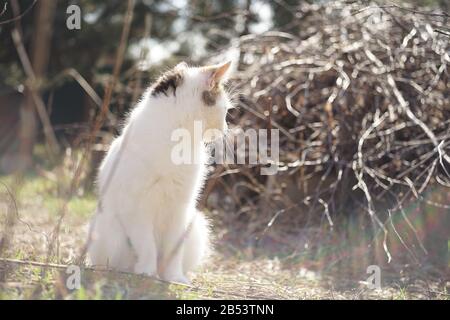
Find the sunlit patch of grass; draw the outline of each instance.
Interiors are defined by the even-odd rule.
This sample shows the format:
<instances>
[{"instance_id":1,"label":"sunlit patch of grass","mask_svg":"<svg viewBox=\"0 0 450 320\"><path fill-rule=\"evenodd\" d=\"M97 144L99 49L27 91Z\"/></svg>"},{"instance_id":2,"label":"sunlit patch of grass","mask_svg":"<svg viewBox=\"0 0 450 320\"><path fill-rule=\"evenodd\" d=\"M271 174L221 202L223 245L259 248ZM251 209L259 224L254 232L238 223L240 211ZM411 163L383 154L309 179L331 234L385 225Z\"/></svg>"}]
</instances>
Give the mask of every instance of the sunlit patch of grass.
<instances>
[{"instance_id":1,"label":"sunlit patch of grass","mask_svg":"<svg viewBox=\"0 0 450 320\"><path fill-rule=\"evenodd\" d=\"M443 289L443 294L441 296L442 299L445 300L450 300L450 295L448 291L448 289L449 288L445 287Z\"/></svg>"},{"instance_id":2,"label":"sunlit patch of grass","mask_svg":"<svg viewBox=\"0 0 450 320\"><path fill-rule=\"evenodd\" d=\"M83 287L82 287L77 290L76 291L74 297L75 300L88 300L89 298L88 294L85 288Z\"/></svg>"},{"instance_id":3,"label":"sunlit patch of grass","mask_svg":"<svg viewBox=\"0 0 450 320\"><path fill-rule=\"evenodd\" d=\"M196 300L201 299L201 298L198 292L192 291L191 288L180 285L174 284L170 284L169 286L169 290L174 293L177 299L186 300Z\"/></svg>"},{"instance_id":4,"label":"sunlit patch of grass","mask_svg":"<svg viewBox=\"0 0 450 320\"><path fill-rule=\"evenodd\" d=\"M33 149L33 163L38 165L43 168L50 170L54 164L50 161L50 157L48 156L48 152L47 148L44 144L36 143Z\"/></svg>"},{"instance_id":5,"label":"sunlit patch of grass","mask_svg":"<svg viewBox=\"0 0 450 320\"><path fill-rule=\"evenodd\" d=\"M0 300L7 299L54 299L55 295L54 284L55 281L53 272L51 270L48 272L42 272L42 268L33 266L21 267L5 268L5 278L0 285Z\"/></svg>"},{"instance_id":6,"label":"sunlit patch of grass","mask_svg":"<svg viewBox=\"0 0 450 320\"><path fill-rule=\"evenodd\" d=\"M95 209L96 205L96 198L94 194L90 193L85 194L82 196L74 196L68 200L63 196L58 188L57 182L51 180L37 175L26 175L23 179L19 189L17 190L16 195L21 204L26 206L41 207L46 210L51 214L59 214L66 201L67 203L67 208L69 213L82 218L90 216ZM0 181L12 189L16 179L12 176L5 176L0 178Z\"/></svg>"},{"instance_id":7,"label":"sunlit patch of grass","mask_svg":"<svg viewBox=\"0 0 450 320\"><path fill-rule=\"evenodd\" d=\"M406 288L402 287L399 287L396 293L393 297L393 300L407 300L408 298L407 292Z\"/></svg>"},{"instance_id":8,"label":"sunlit patch of grass","mask_svg":"<svg viewBox=\"0 0 450 320\"><path fill-rule=\"evenodd\" d=\"M26 253L21 249L20 248L16 250L13 256L15 259L20 260L24 259L26 257Z\"/></svg>"},{"instance_id":9,"label":"sunlit patch of grass","mask_svg":"<svg viewBox=\"0 0 450 320\"><path fill-rule=\"evenodd\" d=\"M69 201L68 208L69 212L81 217L86 217L90 216L95 209L96 205L96 198L91 194L90 194L80 198L74 198Z\"/></svg>"},{"instance_id":10,"label":"sunlit patch of grass","mask_svg":"<svg viewBox=\"0 0 450 320\"><path fill-rule=\"evenodd\" d=\"M87 288L86 286L82 286L78 289L75 290L73 296L72 294L73 299L78 300L102 300L111 299L111 296L106 292L104 287L105 285L105 280L100 280L95 283L91 289ZM117 300L118 297L122 297L121 291L117 290L117 292L113 292L113 299Z\"/></svg>"},{"instance_id":11,"label":"sunlit patch of grass","mask_svg":"<svg viewBox=\"0 0 450 320\"><path fill-rule=\"evenodd\" d=\"M92 195L88 195L81 197L74 197L67 201L67 209L70 214L78 217L85 218L89 217L95 209L96 205L96 198ZM64 203L66 200L55 197L48 196L43 201L45 208L52 214L59 214L63 207Z\"/></svg>"}]
</instances>

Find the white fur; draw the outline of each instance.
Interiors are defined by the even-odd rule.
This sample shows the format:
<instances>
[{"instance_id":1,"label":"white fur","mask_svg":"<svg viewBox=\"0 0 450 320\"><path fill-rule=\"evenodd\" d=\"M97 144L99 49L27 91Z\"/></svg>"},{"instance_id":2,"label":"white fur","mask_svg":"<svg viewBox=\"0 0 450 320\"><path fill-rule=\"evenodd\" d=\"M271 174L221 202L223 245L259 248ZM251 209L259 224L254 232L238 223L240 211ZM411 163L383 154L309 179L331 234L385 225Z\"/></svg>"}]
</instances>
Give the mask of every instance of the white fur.
<instances>
[{"instance_id":1,"label":"white fur","mask_svg":"<svg viewBox=\"0 0 450 320\"><path fill-rule=\"evenodd\" d=\"M197 163L177 165L171 161L171 151L176 142L171 142L171 133L178 128L184 128L192 132L194 120L202 121L204 128L226 130L225 116L230 104L227 94L221 94L215 106L207 106L202 102L201 95L206 86L209 75L204 69L188 67L182 64L184 81L176 90L176 96L170 89L167 96L162 94L154 98L149 89L131 113L121 135L114 140L99 170L98 182L100 202L99 208L91 223L91 240L88 252L91 264L121 270L161 277L166 280L181 282L188 282L186 275L203 261L210 249L209 225L203 214L195 208L198 195L203 186L206 173L205 163L208 157L202 137L193 140L192 150L199 161ZM180 239L185 241L169 261L164 261L170 256ZM163 270L158 270L158 264L165 262Z\"/></svg>"}]
</instances>

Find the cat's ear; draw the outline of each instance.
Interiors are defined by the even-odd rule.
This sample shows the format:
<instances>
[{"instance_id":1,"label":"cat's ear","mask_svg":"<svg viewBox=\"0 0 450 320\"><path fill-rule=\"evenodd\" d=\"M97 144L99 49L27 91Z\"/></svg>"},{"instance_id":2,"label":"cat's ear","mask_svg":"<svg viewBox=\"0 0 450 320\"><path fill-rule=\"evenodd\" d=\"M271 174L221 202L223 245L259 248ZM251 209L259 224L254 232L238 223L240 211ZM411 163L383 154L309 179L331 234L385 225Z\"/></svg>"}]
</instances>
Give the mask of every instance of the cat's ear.
<instances>
[{"instance_id":1,"label":"cat's ear","mask_svg":"<svg viewBox=\"0 0 450 320\"><path fill-rule=\"evenodd\" d=\"M179 63L174 67L175 70L180 71L184 70L188 68L188 64L185 62L183 61Z\"/></svg>"},{"instance_id":2,"label":"cat's ear","mask_svg":"<svg viewBox=\"0 0 450 320\"><path fill-rule=\"evenodd\" d=\"M211 89L215 87L221 82L227 80L227 78L229 74L230 67L232 62L231 61L227 61L226 63L220 64L204 67L204 71L208 73L208 78L207 83L209 88Z\"/></svg>"}]
</instances>

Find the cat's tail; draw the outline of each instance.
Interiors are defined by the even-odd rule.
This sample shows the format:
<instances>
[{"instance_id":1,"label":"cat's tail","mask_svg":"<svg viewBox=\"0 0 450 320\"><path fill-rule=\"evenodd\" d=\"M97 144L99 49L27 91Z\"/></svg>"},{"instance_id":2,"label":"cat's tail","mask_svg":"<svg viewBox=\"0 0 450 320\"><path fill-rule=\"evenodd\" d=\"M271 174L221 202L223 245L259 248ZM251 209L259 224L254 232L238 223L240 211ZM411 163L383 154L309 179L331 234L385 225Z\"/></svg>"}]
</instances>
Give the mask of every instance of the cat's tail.
<instances>
[{"instance_id":1,"label":"cat's tail","mask_svg":"<svg viewBox=\"0 0 450 320\"><path fill-rule=\"evenodd\" d=\"M195 210L193 217L193 221L189 233L186 238L184 243L184 247L183 268L185 273L193 270L208 258L212 252L212 243L210 237L210 228L209 223L202 212Z\"/></svg>"}]
</instances>

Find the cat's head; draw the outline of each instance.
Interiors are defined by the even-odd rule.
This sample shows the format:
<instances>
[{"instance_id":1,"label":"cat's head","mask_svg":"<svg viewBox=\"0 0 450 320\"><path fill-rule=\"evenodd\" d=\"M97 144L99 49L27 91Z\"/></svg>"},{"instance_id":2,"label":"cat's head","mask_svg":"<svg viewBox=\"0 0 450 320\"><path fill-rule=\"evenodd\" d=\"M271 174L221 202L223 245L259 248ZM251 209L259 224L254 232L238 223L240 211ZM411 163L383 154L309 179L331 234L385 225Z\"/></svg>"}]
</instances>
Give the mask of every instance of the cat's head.
<instances>
[{"instance_id":1,"label":"cat's head","mask_svg":"<svg viewBox=\"0 0 450 320\"><path fill-rule=\"evenodd\" d=\"M224 86L229 74L231 62L214 65L198 67L192 67L183 62L161 76L152 88L152 96L164 99L171 99L179 111L186 114L188 120L200 120L204 130L215 130L222 133L226 132L227 128L226 117L227 112L232 106L231 100Z\"/></svg>"}]
</instances>

